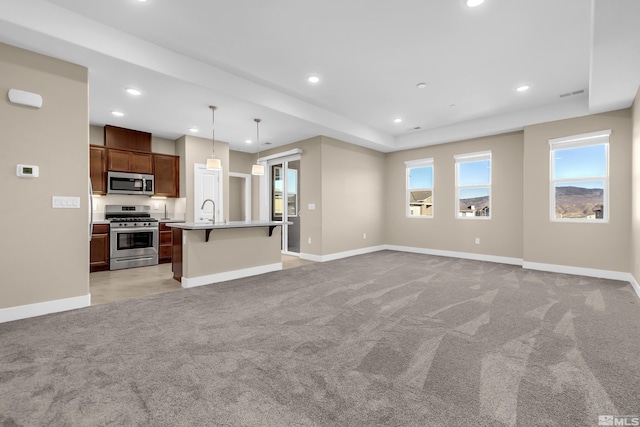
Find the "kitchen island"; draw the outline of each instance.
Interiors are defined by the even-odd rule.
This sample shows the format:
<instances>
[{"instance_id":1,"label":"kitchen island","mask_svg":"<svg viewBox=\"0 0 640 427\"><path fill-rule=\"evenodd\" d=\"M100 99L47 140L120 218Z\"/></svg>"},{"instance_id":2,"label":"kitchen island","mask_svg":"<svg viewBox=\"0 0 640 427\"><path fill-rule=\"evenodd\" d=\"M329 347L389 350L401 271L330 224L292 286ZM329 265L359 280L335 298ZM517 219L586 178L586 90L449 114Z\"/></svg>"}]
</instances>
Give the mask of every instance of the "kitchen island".
<instances>
[{"instance_id":1,"label":"kitchen island","mask_svg":"<svg viewBox=\"0 0 640 427\"><path fill-rule=\"evenodd\" d=\"M188 222L167 224L172 230L173 237L172 256L173 277L181 283L183 288L199 286L261 274L282 269L281 252L281 230L282 222L266 221L236 221L221 223L200 223Z\"/></svg>"}]
</instances>

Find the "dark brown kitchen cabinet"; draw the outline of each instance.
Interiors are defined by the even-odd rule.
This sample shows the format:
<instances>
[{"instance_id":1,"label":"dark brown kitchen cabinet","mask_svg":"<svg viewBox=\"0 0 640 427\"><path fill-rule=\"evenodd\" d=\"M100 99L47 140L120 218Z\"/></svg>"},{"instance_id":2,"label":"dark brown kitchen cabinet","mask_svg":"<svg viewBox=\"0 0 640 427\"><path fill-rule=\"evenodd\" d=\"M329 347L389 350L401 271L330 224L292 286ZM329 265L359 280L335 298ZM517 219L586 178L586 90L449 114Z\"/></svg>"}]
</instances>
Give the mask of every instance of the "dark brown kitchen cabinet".
<instances>
[{"instance_id":1,"label":"dark brown kitchen cabinet","mask_svg":"<svg viewBox=\"0 0 640 427\"><path fill-rule=\"evenodd\" d=\"M172 261L172 229L164 223L159 223L159 249L158 258L160 264L164 263L168 263Z\"/></svg>"},{"instance_id":2,"label":"dark brown kitchen cabinet","mask_svg":"<svg viewBox=\"0 0 640 427\"><path fill-rule=\"evenodd\" d=\"M179 156L175 156L162 154L153 154L153 171L155 182L155 196L161 196L175 198L179 197L179 181L180 177L179 166Z\"/></svg>"},{"instance_id":3,"label":"dark brown kitchen cabinet","mask_svg":"<svg viewBox=\"0 0 640 427\"><path fill-rule=\"evenodd\" d=\"M93 224L92 237L90 244L90 272L109 270L109 224Z\"/></svg>"},{"instance_id":4,"label":"dark brown kitchen cabinet","mask_svg":"<svg viewBox=\"0 0 640 427\"><path fill-rule=\"evenodd\" d=\"M172 231L172 266L173 278L178 281L181 282L183 270L183 258L182 233L182 229L177 228L173 228Z\"/></svg>"},{"instance_id":5,"label":"dark brown kitchen cabinet","mask_svg":"<svg viewBox=\"0 0 640 427\"><path fill-rule=\"evenodd\" d=\"M150 133L108 125L104 126L104 134L105 146L108 148L119 149L129 151L137 151L150 153L152 145L152 134Z\"/></svg>"},{"instance_id":6,"label":"dark brown kitchen cabinet","mask_svg":"<svg viewBox=\"0 0 640 427\"><path fill-rule=\"evenodd\" d=\"M107 157L108 159L108 171L129 172L147 174L153 174L153 155L149 153L113 149L109 149Z\"/></svg>"},{"instance_id":7,"label":"dark brown kitchen cabinet","mask_svg":"<svg viewBox=\"0 0 640 427\"><path fill-rule=\"evenodd\" d=\"M105 147L101 146L96 146L90 145L90 177L92 186L93 194L100 195L106 195L107 156L107 151Z\"/></svg>"}]
</instances>

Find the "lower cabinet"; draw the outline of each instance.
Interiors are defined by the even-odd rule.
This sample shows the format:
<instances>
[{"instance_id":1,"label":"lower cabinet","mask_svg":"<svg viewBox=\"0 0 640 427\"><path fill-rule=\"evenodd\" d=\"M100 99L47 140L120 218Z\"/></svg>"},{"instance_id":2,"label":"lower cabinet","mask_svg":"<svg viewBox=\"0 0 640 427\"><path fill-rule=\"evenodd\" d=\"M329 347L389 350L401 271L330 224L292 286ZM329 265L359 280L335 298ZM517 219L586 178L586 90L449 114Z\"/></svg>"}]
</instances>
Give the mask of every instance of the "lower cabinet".
<instances>
[{"instance_id":1,"label":"lower cabinet","mask_svg":"<svg viewBox=\"0 0 640 427\"><path fill-rule=\"evenodd\" d=\"M90 272L109 270L109 224L93 224L92 237L90 244Z\"/></svg>"},{"instance_id":2,"label":"lower cabinet","mask_svg":"<svg viewBox=\"0 0 640 427\"><path fill-rule=\"evenodd\" d=\"M182 229L177 228L173 228L172 231L173 242L174 242L172 254L172 264L173 278L181 283L182 276L183 266L182 258L183 254L182 237Z\"/></svg>"},{"instance_id":3,"label":"lower cabinet","mask_svg":"<svg viewBox=\"0 0 640 427\"><path fill-rule=\"evenodd\" d=\"M158 256L160 264L164 263L168 263L172 261L172 229L164 223L159 223L159 251Z\"/></svg>"}]
</instances>

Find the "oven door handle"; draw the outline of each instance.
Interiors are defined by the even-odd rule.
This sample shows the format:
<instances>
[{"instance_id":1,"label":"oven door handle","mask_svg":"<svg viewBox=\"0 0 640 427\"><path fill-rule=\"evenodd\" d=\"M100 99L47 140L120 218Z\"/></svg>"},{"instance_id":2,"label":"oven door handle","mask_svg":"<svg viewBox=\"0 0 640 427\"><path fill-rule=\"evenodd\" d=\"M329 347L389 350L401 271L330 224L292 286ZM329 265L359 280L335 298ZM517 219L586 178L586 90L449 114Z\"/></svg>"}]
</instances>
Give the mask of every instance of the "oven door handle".
<instances>
[{"instance_id":1,"label":"oven door handle","mask_svg":"<svg viewBox=\"0 0 640 427\"><path fill-rule=\"evenodd\" d=\"M116 228L113 228L109 231L116 232L132 232L149 231L151 232L159 230L159 227L134 227L130 228L124 227L120 227Z\"/></svg>"}]
</instances>

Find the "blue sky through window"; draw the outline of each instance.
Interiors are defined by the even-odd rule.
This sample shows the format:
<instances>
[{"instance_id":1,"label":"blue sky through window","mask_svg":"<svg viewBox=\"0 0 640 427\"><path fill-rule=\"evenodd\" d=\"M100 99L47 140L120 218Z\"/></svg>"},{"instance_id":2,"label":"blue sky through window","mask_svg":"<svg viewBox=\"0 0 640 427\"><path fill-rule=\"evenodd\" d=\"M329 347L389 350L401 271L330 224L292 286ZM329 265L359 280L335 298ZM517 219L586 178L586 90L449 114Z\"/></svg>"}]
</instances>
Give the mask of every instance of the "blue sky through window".
<instances>
[{"instance_id":1,"label":"blue sky through window","mask_svg":"<svg viewBox=\"0 0 640 427\"><path fill-rule=\"evenodd\" d=\"M490 175L491 171L490 168L491 160L481 160L483 161L462 162L458 164L458 186L479 185L489 185L491 181Z\"/></svg>"},{"instance_id":2,"label":"blue sky through window","mask_svg":"<svg viewBox=\"0 0 640 427\"><path fill-rule=\"evenodd\" d=\"M288 169L288 194L297 194L297 170L292 169ZM275 179L274 182L274 187L276 191L282 192L283 188L283 179Z\"/></svg>"},{"instance_id":3,"label":"blue sky through window","mask_svg":"<svg viewBox=\"0 0 640 427\"><path fill-rule=\"evenodd\" d=\"M428 188L433 188L433 166L427 166L423 167L411 168L409 170L409 189Z\"/></svg>"},{"instance_id":4,"label":"blue sky through window","mask_svg":"<svg viewBox=\"0 0 640 427\"><path fill-rule=\"evenodd\" d=\"M567 179L606 176L607 172L606 157L606 144L595 145L564 149L557 149L553 151L554 175L555 179ZM595 188L603 188L601 187L592 187Z\"/></svg>"}]
</instances>

